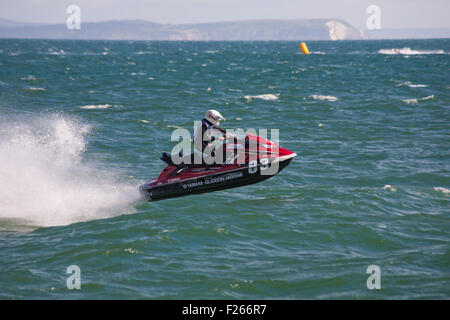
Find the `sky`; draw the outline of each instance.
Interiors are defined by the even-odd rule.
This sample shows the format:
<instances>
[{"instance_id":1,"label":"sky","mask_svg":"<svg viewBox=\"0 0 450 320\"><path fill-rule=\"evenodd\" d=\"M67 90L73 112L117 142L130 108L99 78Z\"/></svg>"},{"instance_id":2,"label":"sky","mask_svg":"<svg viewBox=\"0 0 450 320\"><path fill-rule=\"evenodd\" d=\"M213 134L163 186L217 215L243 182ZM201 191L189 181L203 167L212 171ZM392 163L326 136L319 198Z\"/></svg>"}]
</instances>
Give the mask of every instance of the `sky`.
<instances>
[{"instance_id":1,"label":"sky","mask_svg":"<svg viewBox=\"0 0 450 320\"><path fill-rule=\"evenodd\" d=\"M60 23L64 24L69 16L66 12L68 5L78 5L81 10L81 22L94 22L112 20L145 20L157 22L174 24L245 20L254 19L293 19L332 18L344 20L359 29L365 29L368 16L366 10L369 5L376 5L380 8L381 28L386 29L435 28L450 28L450 0L307 0L157 0L0 0L0 18L23 22Z\"/></svg>"}]
</instances>

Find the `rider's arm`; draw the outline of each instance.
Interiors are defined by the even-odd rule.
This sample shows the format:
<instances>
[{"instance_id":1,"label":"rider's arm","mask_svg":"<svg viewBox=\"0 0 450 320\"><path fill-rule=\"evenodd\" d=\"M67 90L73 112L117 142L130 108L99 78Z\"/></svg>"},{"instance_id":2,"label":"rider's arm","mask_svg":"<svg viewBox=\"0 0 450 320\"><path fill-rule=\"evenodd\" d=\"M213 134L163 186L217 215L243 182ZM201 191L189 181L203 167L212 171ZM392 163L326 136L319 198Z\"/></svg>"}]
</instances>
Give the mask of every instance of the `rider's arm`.
<instances>
[{"instance_id":1,"label":"rider's arm","mask_svg":"<svg viewBox=\"0 0 450 320\"><path fill-rule=\"evenodd\" d=\"M226 139L236 139L237 137L236 135L229 132L225 132L225 135Z\"/></svg>"}]
</instances>

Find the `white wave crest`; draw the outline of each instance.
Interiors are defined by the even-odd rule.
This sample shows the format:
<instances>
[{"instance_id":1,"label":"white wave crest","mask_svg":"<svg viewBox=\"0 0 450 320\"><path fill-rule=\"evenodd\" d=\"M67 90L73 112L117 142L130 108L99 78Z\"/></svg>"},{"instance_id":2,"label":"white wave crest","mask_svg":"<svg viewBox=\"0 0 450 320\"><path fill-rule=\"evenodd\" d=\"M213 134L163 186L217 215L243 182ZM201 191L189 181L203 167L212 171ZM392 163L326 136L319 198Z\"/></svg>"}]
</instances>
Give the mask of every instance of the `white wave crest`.
<instances>
[{"instance_id":1,"label":"white wave crest","mask_svg":"<svg viewBox=\"0 0 450 320\"><path fill-rule=\"evenodd\" d=\"M447 195L448 194L450 194L450 189L449 189L442 187L434 187L433 189L436 191L441 192Z\"/></svg>"},{"instance_id":2,"label":"white wave crest","mask_svg":"<svg viewBox=\"0 0 450 320\"><path fill-rule=\"evenodd\" d=\"M407 104L414 104L418 103L418 99L403 99L405 100L401 100Z\"/></svg>"},{"instance_id":3,"label":"white wave crest","mask_svg":"<svg viewBox=\"0 0 450 320\"><path fill-rule=\"evenodd\" d=\"M435 98L435 96L433 95L429 95L431 96L427 96L420 99L421 100L431 100Z\"/></svg>"},{"instance_id":4,"label":"white wave crest","mask_svg":"<svg viewBox=\"0 0 450 320\"><path fill-rule=\"evenodd\" d=\"M394 186L387 184L383 187L383 189L388 190L395 192L397 191L397 188Z\"/></svg>"},{"instance_id":5,"label":"white wave crest","mask_svg":"<svg viewBox=\"0 0 450 320\"><path fill-rule=\"evenodd\" d=\"M37 87L28 87L27 89L31 91L46 91L46 90L45 88Z\"/></svg>"},{"instance_id":6,"label":"white wave crest","mask_svg":"<svg viewBox=\"0 0 450 320\"><path fill-rule=\"evenodd\" d=\"M405 47L403 48L379 49L378 53L380 54L393 55L399 55L397 54L404 55L415 55L436 54L444 54L446 53L442 50L412 50L411 48Z\"/></svg>"},{"instance_id":7,"label":"white wave crest","mask_svg":"<svg viewBox=\"0 0 450 320\"><path fill-rule=\"evenodd\" d=\"M32 75L28 75L27 77L21 77L20 80L29 81L36 81L36 77Z\"/></svg>"},{"instance_id":8,"label":"white wave crest","mask_svg":"<svg viewBox=\"0 0 450 320\"><path fill-rule=\"evenodd\" d=\"M415 104L419 102L420 101L431 100L435 98L435 96L433 95L429 95L431 96L428 96L416 99L407 99L401 100L404 102L408 104Z\"/></svg>"},{"instance_id":9,"label":"white wave crest","mask_svg":"<svg viewBox=\"0 0 450 320\"><path fill-rule=\"evenodd\" d=\"M315 100L321 100L334 101L338 101L338 98L333 96L319 95L310 95L309 97Z\"/></svg>"},{"instance_id":10,"label":"white wave crest","mask_svg":"<svg viewBox=\"0 0 450 320\"><path fill-rule=\"evenodd\" d=\"M248 95L244 96L244 98L250 101L250 100L254 99L271 100L278 100L280 95L281 94L263 94L261 95L256 95L252 96Z\"/></svg>"},{"instance_id":11,"label":"white wave crest","mask_svg":"<svg viewBox=\"0 0 450 320\"><path fill-rule=\"evenodd\" d=\"M78 107L81 109L106 109L114 107L113 105L107 104L101 104L99 105L88 105Z\"/></svg>"},{"instance_id":12,"label":"white wave crest","mask_svg":"<svg viewBox=\"0 0 450 320\"><path fill-rule=\"evenodd\" d=\"M49 54L52 55L63 55L67 53L62 49L58 51L49 50Z\"/></svg>"},{"instance_id":13,"label":"white wave crest","mask_svg":"<svg viewBox=\"0 0 450 320\"><path fill-rule=\"evenodd\" d=\"M414 84L409 81L405 81L407 82L403 82L397 85L396 86L396 87L407 86L413 88L421 88L428 87L428 85L422 84Z\"/></svg>"}]
</instances>

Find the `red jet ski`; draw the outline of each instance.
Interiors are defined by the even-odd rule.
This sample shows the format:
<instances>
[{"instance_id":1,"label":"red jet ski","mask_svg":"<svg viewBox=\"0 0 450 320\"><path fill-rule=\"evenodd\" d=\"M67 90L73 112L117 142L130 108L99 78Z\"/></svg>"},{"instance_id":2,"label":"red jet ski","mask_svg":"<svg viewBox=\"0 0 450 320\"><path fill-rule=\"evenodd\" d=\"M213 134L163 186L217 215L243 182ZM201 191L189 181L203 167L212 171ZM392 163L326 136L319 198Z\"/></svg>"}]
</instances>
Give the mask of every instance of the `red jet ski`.
<instances>
[{"instance_id":1,"label":"red jet ski","mask_svg":"<svg viewBox=\"0 0 450 320\"><path fill-rule=\"evenodd\" d=\"M204 193L253 184L271 178L285 168L297 154L280 146L269 140L253 134L247 134L243 143L226 144L227 150L233 149L232 156L222 164L209 164L204 163L198 164L176 164L170 155L164 152L161 160L167 163L167 167L164 168L158 177L148 181L139 188L142 195L149 201L153 201L190 195ZM194 159L189 156L187 158Z\"/></svg>"}]
</instances>

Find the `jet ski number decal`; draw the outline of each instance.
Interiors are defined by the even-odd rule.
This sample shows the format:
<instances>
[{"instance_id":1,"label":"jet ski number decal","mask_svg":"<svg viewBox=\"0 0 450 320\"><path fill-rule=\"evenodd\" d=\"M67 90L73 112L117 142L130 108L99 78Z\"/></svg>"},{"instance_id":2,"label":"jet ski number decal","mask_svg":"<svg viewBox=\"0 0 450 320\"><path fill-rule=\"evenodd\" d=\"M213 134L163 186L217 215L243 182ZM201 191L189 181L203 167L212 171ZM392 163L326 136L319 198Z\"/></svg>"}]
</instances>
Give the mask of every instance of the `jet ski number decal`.
<instances>
[{"instance_id":1,"label":"jet ski number decal","mask_svg":"<svg viewBox=\"0 0 450 320\"><path fill-rule=\"evenodd\" d=\"M258 168L258 160L251 160L249 163L249 167L248 172L251 174L253 174L257 172ZM260 158L261 170L264 170L268 168L269 164L269 159L267 158L262 158L261 160Z\"/></svg>"}]
</instances>

